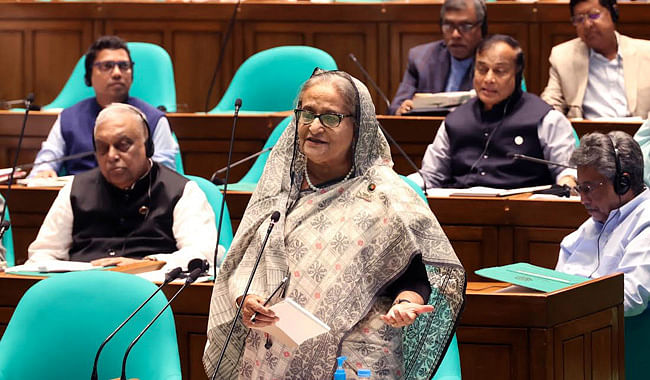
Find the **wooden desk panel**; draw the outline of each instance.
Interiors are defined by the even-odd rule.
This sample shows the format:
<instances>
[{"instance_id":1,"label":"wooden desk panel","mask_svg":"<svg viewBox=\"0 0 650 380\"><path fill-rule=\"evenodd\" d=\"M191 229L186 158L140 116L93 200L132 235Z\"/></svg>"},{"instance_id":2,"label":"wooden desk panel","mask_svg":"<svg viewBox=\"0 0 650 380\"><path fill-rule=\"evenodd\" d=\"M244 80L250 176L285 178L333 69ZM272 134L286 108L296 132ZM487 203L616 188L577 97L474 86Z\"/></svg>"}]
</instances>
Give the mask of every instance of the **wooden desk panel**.
<instances>
[{"instance_id":1,"label":"wooden desk panel","mask_svg":"<svg viewBox=\"0 0 650 380\"><path fill-rule=\"evenodd\" d=\"M33 91L38 104L49 104L60 91L77 61L94 39L104 34L118 34L127 40L157 43L169 53L175 69L178 112L204 111L209 85L234 4L225 2L186 3L182 2L10 2L0 2L0 48L4 53L0 68L5 75L0 87L0 99L18 99ZM361 74L348 57L349 52L354 53L387 96L393 97L403 76L409 49L418 44L440 39L439 20L441 2L325 3L269 1L246 1L239 5L234 31L225 49L225 57L207 108L214 107L223 94L236 70L246 58L263 49L290 44L314 46L328 52L341 68L360 78ZM568 3L555 1L525 2L500 1L487 4L490 33L509 33L520 41L526 57L525 76L529 91L540 94L547 82L550 50L554 45L575 37L575 30L571 24ZM621 16L617 26L621 32L639 38L650 38L647 24L650 14L650 8L642 4L625 2L618 5ZM372 88L371 93L380 114L386 111L386 106Z\"/></svg>"},{"instance_id":2,"label":"wooden desk panel","mask_svg":"<svg viewBox=\"0 0 650 380\"><path fill-rule=\"evenodd\" d=\"M599 279L551 293L495 293L508 285L500 283L468 283L466 298L467 302L457 331L463 379L499 380L510 379L556 379L591 378L623 379L624 364L623 298L623 276L619 274ZM172 306L176 323L183 379L206 379L201 362L203 351L212 286L208 284L194 284L178 297ZM0 274L0 333L4 332L16 305L26 290L39 280L35 278L11 278ZM172 285L163 289L168 298L178 289L178 285Z\"/></svg>"}]
</instances>

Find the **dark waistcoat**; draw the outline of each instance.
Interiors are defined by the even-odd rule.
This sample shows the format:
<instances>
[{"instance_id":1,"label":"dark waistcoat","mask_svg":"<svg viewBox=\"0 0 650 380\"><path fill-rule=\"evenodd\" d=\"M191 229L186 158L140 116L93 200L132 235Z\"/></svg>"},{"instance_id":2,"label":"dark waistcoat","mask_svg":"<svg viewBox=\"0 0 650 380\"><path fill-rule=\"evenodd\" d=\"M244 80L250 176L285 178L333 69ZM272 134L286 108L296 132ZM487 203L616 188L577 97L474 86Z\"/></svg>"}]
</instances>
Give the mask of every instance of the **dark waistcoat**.
<instances>
[{"instance_id":1,"label":"dark waistcoat","mask_svg":"<svg viewBox=\"0 0 650 380\"><path fill-rule=\"evenodd\" d=\"M61 132L66 145L65 156L94 150L93 143L93 135L95 120L102 108L101 108L94 97L83 100L70 107L63 110L60 117ZM129 97L125 103L129 104L139 109L146 115L150 130L150 134L152 137L160 118L165 115L164 113L145 102L137 98ZM62 164L65 169L67 174L76 174L97 167L97 163L94 154L90 156L69 160Z\"/></svg>"},{"instance_id":2,"label":"dark waistcoat","mask_svg":"<svg viewBox=\"0 0 650 380\"><path fill-rule=\"evenodd\" d=\"M150 254L171 253L177 250L172 228L173 222L173 210L182 195L188 180L174 171L158 164L154 163L148 175L138 181L131 190L122 190L115 187L105 180L98 168L76 175L72 185L70 198L73 213L72 246L69 252L71 261L88 261L109 256L121 256L133 258L141 258Z\"/></svg>"},{"instance_id":3,"label":"dark waistcoat","mask_svg":"<svg viewBox=\"0 0 650 380\"><path fill-rule=\"evenodd\" d=\"M547 166L509 158L509 154L516 153L544 159L543 150L538 137L538 125L552 108L537 96L527 93L517 93L487 112L482 111L482 106L478 98L472 99L449 114L445 120L445 127L450 140L451 177L447 187L459 187L484 186L500 188L514 188L550 184L554 182ZM483 152L490 136L492 136L486 151Z\"/></svg>"}]
</instances>

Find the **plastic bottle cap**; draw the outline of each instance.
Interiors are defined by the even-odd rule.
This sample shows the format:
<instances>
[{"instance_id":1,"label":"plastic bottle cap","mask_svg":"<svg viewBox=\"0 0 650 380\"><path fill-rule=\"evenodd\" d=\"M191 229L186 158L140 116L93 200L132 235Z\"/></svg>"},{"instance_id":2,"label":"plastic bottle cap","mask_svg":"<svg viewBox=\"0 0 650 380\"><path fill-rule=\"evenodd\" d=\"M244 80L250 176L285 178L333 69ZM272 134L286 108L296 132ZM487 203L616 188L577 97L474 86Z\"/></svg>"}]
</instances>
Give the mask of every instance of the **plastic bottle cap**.
<instances>
[{"instance_id":1,"label":"plastic bottle cap","mask_svg":"<svg viewBox=\"0 0 650 380\"><path fill-rule=\"evenodd\" d=\"M335 372L334 375L333 379L336 380L346 380L346 374L344 369L343 368L343 364L347 357L343 356L339 357L337 357L337 361L338 367Z\"/></svg>"},{"instance_id":2,"label":"plastic bottle cap","mask_svg":"<svg viewBox=\"0 0 650 380\"><path fill-rule=\"evenodd\" d=\"M357 371L357 374L359 378L370 378L371 376L371 370L367 369L361 369Z\"/></svg>"}]
</instances>

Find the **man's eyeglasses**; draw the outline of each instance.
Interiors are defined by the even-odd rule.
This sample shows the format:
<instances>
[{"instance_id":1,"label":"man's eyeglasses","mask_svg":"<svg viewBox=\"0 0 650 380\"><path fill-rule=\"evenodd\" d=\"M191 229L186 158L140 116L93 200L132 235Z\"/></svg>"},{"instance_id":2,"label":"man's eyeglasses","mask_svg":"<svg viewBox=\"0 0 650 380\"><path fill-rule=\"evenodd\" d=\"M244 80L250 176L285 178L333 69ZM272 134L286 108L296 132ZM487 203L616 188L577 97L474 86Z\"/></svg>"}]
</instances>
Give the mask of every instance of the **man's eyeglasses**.
<instances>
[{"instance_id":1,"label":"man's eyeglasses","mask_svg":"<svg viewBox=\"0 0 650 380\"><path fill-rule=\"evenodd\" d=\"M114 70L116 65L120 71L125 72L131 69L135 63L130 61L99 61L92 64L96 67L103 72L109 72Z\"/></svg>"},{"instance_id":2,"label":"man's eyeglasses","mask_svg":"<svg viewBox=\"0 0 650 380\"><path fill-rule=\"evenodd\" d=\"M593 191L605 184L605 182L600 182L596 184L587 183L583 184L579 184L573 187L573 190L581 195L588 195Z\"/></svg>"},{"instance_id":3,"label":"man's eyeglasses","mask_svg":"<svg viewBox=\"0 0 650 380\"><path fill-rule=\"evenodd\" d=\"M296 118L299 123L307 125L312 123L317 117L321 124L328 128L332 129L338 127L342 121L346 117L352 117L352 114L343 114L331 112L327 113L320 114L316 114L310 111L302 109L295 109Z\"/></svg>"},{"instance_id":4,"label":"man's eyeglasses","mask_svg":"<svg viewBox=\"0 0 650 380\"><path fill-rule=\"evenodd\" d=\"M449 33L453 33L454 30L458 30L461 34L467 33L480 24L480 22L472 23L463 23L457 24L445 22L443 22L441 28L443 32L449 34Z\"/></svg>"},{"instance_id":5,"label":"man's eyeglasses","mask_svg":"<svg viewBox=\"0 0 650 380\"><path fill-rule=\"evenodd\" d=\"M100 140L95 140L95 144L96 152L101 156L106 155L109 151L111 145L118 151L124 153L128 152L130 148L134 145L134 141L128 138L123 138L113 144L110 144Z\"/></svg>"},{"instance_id":6,"label":"man's eyeglasses","mask_svg":"<svg viewBox=\"0 0 650 380\"><path fill-rule=\"evenodd\" d=\"M602 14L599 9L593 9L586 13L576 14L571 18L573 25L577 26L581 24L588 19L593 22L594 21L600 18Z\"/></svg>"}]
</instances>

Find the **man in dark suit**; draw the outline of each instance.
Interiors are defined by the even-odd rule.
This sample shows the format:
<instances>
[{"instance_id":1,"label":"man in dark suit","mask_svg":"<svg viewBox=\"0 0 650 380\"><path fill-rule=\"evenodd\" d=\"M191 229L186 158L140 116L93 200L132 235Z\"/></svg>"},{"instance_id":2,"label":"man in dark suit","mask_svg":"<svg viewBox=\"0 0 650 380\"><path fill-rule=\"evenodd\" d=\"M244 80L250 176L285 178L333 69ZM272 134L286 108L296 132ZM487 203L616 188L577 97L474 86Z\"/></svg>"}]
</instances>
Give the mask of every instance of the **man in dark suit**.
<instances>
[{"instance_id":1,"label":"man in dark suit","mask_svg":"<svg viewBox=\"0 0 650 380\"><path fill-rule=\"evenodd\" d=\"M411 110L413 105L412 101L413 95L417 92L427 92L431 93L457 91L469 91L472 87L472 78L475 49L487 32L487 19L486 6L484 0L445 0L441 10L441 29L443 36L443 40L416 46L409 51L408 66L401 83L389 109L390 114L400 115Z\"/></svg>"}]
</instances>

